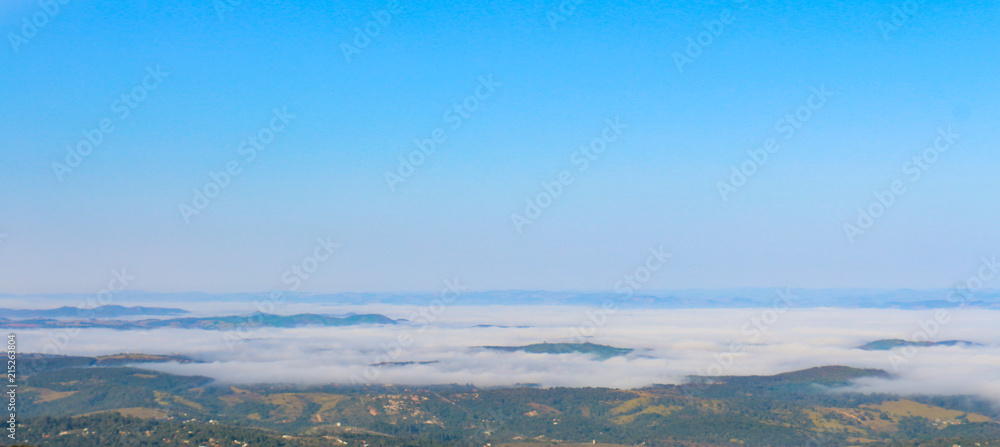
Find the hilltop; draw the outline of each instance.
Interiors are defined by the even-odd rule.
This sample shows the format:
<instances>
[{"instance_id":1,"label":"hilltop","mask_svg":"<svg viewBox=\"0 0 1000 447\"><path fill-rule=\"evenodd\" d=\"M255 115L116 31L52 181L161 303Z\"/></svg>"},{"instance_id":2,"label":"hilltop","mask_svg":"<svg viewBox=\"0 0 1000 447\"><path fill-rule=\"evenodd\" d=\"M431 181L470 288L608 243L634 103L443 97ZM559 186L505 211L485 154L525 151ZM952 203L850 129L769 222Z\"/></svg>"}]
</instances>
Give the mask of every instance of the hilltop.
<instances>
[{"instance_id":1,"label":"hilltop","mask_svg":"<svg viewBox=\"0 0 1000 447\"><path fill-rule=\"evenodd\" d=\"M115 318L127 316L171 316L189 314L187 310L176 308L150 307L138 306L128 307L117 305L105 305L92 308L83 308L67 306L51 309L18 309L0 308L0 312L6 319L40 318L80 318L84 319L105 318Z\"/></svg>"},{"instance_id":2,"label":"hilltop","mask_svg":"<svg viewBox=\"0 0 1000 447\"><path fill-rule=\"evenodd\" d=\"M620 348L586 342L587 343L546 343L548 342L519 346L483 346L482 348L507 352L520 352L550 354L562 354L575 353L592 354L604 359L625 355L633 351L633 349L627 348Z\"/></svg>"},{"instance_id":3,"label":"hilltop","mask_svg":"<svg viewBox=\"0 0 1000 447\"><path fill-rule=\"evenodd\" d=\"M899 339L883 339L867 343L858 347L858 349L867 350L889 350L900 347L922 347L945 346L982 346L981 344L962 340L953 340L936 342L928 341L910 341Z\"/></svg>"},{"instance_id":4,"label":"hilltop","mask_svg":"<svg viewBox=\"0 0 1000 447\"><path fill-rule=\"evenodd\" d=\"M242 316L190 317L167 319L126 320L67 320L45 319L12 320L0 317L0 327L9 328L106 328L124 330L166 328L200 329L211 330L230 330L245 326L256 327L277 327L286 328L306 326L344 326L368 324L396 324L400 321L378 314L370 314L339 316L312 314L302 314L285 316L270 314L259 313Z\"/></svg>"}]
</instances>

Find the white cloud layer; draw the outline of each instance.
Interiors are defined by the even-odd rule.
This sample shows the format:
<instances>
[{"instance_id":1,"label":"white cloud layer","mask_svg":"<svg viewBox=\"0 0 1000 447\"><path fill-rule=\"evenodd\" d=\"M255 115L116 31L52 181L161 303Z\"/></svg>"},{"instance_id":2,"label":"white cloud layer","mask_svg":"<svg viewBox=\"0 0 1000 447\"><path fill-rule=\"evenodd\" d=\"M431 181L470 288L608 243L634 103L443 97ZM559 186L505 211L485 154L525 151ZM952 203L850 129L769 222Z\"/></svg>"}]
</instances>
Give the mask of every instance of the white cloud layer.
<instances>
[{"instance_id":1,"label":"white cloud layer","mask_svg":"<svg viewBox=\"0 0 1000 447\"><path fill-rule=\"evenodd\" d=\"M949 310L943 323L930 324L938 310L915 311L863 309L790 309L781 313L770 309L658 310L624 310L608 315L587 316L593 308L536 306L444 307L426 326L418 315L422 308L411 306L325 306L288 304L280 307L277 313L381 313L392 318L406 318L417 322L393 326L309 327L289 329L261 328L244 335L245 340L233 343L234 334L221 331L162 329L145 331L83 330L71 335L58 330L18 331L21 351L92 355L127 351L153 353L186 353L207 362L190 364L172 363L146 366L172 373L205 375L227 383L281 382L311 384L367 382L421 385L453 383L498 386L532 382L546 386L593 386L631 388L657 383L681 383L687 375L765 375L824 365L842 365L883 369L897 374L893 380L864 380L855 389L868 392L972 394L1000 401L1000 334L995 330L1000 311ZM484 345L520 345L542 342L571 342L577 333L593 334L589 342L636 349L632 354L603 361L581 354L555 355L499 352L475 348ZM921 348L908 357L904 351L865 351L854 348L869 341L887 338L920 339L924 333L932 340L967 340L985 345ZM198 314L245 313L250 310L231 303L203 305ZM432 362L436 363L375 367L368 365L381 362ZM509 327L475 327L483 324Z\"/></svg>"}]
</instances>

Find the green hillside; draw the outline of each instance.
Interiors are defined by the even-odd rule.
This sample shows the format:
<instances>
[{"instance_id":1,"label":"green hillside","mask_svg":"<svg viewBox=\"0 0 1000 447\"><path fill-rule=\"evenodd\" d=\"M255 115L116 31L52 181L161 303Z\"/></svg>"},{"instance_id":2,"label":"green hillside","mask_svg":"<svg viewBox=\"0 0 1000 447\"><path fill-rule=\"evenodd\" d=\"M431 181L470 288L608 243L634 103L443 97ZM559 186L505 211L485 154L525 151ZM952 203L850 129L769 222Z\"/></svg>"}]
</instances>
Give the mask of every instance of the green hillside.
<instances>
[{"instance_id":1,"label":"green hillside","mask_svg":"<svg viewBox=\"0 0 1000 447\"><path fill-rule=\"evenodd\" d=\"M132 367L69 366L79 362L66 360L63 367L25 376L19 394L22 404L20 442L40 446L142 445L152 447L181 445L314 446L449 446L568 447L629 445L703 447L793 446L814 445L879 447L972 445L1000 447L1000 409L985 401L966 396L902 396L828 391L858 378L888 376L884 371L836 366L819 367L770 376L695 377L690 384L653 386L640 389L511 387L483 388L465 385L412 386L372 385L230 385L200 377L180 376ZM537 349L554 350L558 344L539 344Z\"/></svg>"},{"instance_id":2,"label":"green hillside","mask_svg":"<svg viewBox=\"0 0 1000 447\"><path fill-rule=\"evenodd\" d=\"M592 354L602 359L606 359L627 354L634 350L627 348L621 348L591 343L586 343L540 343L521 346L485 346L482 348L507 352L522 352L548 354L560 354L575 353Z\"/></svg>"},{"instance_id":3,"label":"green hillside","mask_svg":"<svg viewBox=\"0 0 1000 447\"><path fill-rule=\"evenodd\" d=\"M959 345L976 346L981 346L980 344L972 342L960 340L953 340L936 342L928 341L910 341L899 339L883 339L867 343L858 347L858 349L867 350L889 350L901 347L921 347L944 346L955 346Z\"/></svg>"}]
</instances>

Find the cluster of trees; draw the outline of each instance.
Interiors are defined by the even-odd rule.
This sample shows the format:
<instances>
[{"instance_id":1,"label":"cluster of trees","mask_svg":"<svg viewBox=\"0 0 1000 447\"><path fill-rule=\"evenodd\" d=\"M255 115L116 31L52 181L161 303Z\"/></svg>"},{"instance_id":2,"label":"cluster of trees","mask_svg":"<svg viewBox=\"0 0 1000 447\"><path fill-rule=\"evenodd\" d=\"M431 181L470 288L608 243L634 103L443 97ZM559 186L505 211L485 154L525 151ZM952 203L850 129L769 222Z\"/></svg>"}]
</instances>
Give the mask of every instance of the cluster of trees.
<instances>
[{"instance_id":1,"label":"cluster of trees","mask_svg":"<svg viewBox=\"0 0 1000 447\"><path fill-rule=\"evenodd\" d=\"M219 424L148 420L125 416L115 413L103 413L95 415L76 417L47 417L29 418L23 421L19 433L23 447L35 446L44 447L153 447L186 445L191 446L228 447L246 445L256 447L318 447L330 445L330 440L320 437L298 437L286 438L281 434L273 431ZM369 434L348 433L337 436L350 446L387 447L428 447L439 444Z\"/></svg>"},{"instance_id":2,"label":"cluster of trees","mask_svg":"<svg viewBox=\"0 0 1000 447\"><path fill-rule=\"evenodd\" d=\"M186 445L226 446L241 445L233 441L245 442L256 447L298 447L302 444L288 442L279 435L260 430L218 425L146 420L123 416L116 413L103 413L95 415L78 417L48 417L28 418L22 421L19 434L25 443L48 447L147 447L167 445Z\"/></svg>"},{"instance_id":3,"label":"cluster of trees","mask_svg":"<svg viewBox=\"0 0 1000 447\"><path fill-rule=\"evenodd\" d=\"M74 392L70 396L59 399L22 406L22 416L60 416L77 415L96 411L135 407L154 407L158 405L155 398L155 391L172 393L186 390L206 384L210 379L193 376L179 376L133 368L107 367L109 368L65 368L34 374L26 378L25 384L30 387L47 389L58 392Z\"/></svg>"}]
</instances>

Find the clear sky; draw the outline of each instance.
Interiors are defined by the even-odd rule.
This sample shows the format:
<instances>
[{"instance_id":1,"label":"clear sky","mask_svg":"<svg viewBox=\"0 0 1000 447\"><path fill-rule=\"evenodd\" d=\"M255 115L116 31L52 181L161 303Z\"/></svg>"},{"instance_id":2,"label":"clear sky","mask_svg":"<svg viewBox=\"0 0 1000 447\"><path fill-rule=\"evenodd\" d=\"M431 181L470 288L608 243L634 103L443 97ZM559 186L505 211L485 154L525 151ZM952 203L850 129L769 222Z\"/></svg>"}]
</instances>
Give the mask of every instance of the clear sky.
<instances>
[{"instance_id":1,"label":"clear sky","mask_svg":"<svg viewBox=\"0 0 1000 447\"><path fill-rule=\"evenodd\" d=\"M97 292L122 268L135 278L128 287L153 291L261 291L291 287L284 272L304 263L317 269L300 283L303 291L432 291L453 277L472 289L606 290L647 262L652 247L673 255L642 286L652 289L738 287L945 287L976 272L982 257L999 253L1000 32L1000 2L678 2L516 1L454 6L449 2L207 0L197 2L45 0L3 0L0 14L0 293ZM327 259L312 265L307 256L326 254L317 237L338 244ZM898 191L882 214L874 192L894 189ZM436 149L425 156L414 142L437 137ZM417 160L414 170L400 166L400 157ZM733 167L753 171L744 184ZM868 223L859 208L880 214Z\"/></svg>"}]
</instances>

